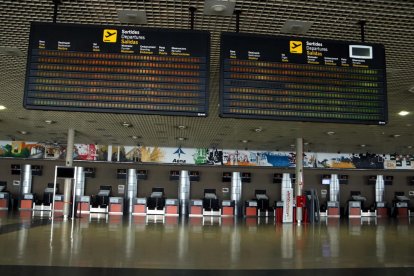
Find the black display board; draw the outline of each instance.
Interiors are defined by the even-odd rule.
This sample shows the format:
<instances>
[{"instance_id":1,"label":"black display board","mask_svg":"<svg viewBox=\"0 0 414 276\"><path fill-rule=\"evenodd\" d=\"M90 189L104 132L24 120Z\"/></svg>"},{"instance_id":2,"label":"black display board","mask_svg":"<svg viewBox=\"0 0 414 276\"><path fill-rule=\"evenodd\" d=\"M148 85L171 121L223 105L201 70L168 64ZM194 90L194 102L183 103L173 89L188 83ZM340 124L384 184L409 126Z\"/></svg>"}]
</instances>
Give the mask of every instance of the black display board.
<instances>
[{"instance_id":1,"label":"black display board","mask_svg":"<svg viewBox=\"0 0 414 276\"><path fill-rule=\"evenodd\" d=\"M221 37L221 98L220 113L222 117L284 120L373 124L385 125L388 119L387 109L385 59L385 51L383 45L354 42L344 42L312 38L282 37L233 33L223 33Z\"/></svg>"},{"instance_id":2,"label":"black display board","mask_svg":"<svg viewBox=\"0 0 414 276\"><path fill-rule=\"evenodd\" d=\"M29 109L98 112L170 115L207 116L208 106L209 56L210 48L210 34L205 31L162 29L153 29L137 27L108 26L42 23L31 23L24 101L24 107Z\"/></svg>"}]
</instances>

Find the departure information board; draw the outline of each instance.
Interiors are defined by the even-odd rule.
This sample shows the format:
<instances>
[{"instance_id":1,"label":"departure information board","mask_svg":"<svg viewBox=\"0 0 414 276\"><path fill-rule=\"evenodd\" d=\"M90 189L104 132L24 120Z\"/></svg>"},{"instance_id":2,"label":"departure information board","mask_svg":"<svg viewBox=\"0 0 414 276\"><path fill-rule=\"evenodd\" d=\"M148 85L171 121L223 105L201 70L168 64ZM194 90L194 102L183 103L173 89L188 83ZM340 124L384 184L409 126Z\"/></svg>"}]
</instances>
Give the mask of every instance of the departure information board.
<instances>
[{"instance_id":1,"label":"departure information board","mask_svg":"<svg viewBox=\"0 0 414 276\"><path fill-rule=\"evenodd\" d=\"M296 38L230 33L223 33L221 37L221 78L220 93L221 101L220 112L222 117L284 120L326 122L335 122L385 125L387 121L387 106L385 60L385 51L383 46L378 44L351 43L311 38Z\"/></svg>"},{"instance_id":2,"label":"departure information board","mask_svg":"<svg viewBox=\"0 0 414 276\"><path fill-rule=\"evenodd\" d=\"M199 116L207 116L208 106L208 94L210 34L204 31L142 28L138 27L105 26L41 23L31 23L24 101L24 107L28 109L75 111L120 113Z\"/></svg>"}]
</instances>

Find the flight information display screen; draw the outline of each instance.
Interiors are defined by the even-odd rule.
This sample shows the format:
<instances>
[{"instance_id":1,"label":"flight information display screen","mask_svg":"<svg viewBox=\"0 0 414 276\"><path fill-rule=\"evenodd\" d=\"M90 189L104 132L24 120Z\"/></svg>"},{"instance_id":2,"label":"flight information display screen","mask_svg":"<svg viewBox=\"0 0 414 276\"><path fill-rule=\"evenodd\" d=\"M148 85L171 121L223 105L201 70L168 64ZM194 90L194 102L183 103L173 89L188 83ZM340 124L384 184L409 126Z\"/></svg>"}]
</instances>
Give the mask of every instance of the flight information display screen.
<instances>
[{"instance_id":1,"label":"flight information display screen","mask_svg":"<svg viewBox=\"0 0 414 276\"><path fill-rule=\"evenodd\" d=\"M223 33L221 37L221 56L220 113L222 117L283 120L354 123L359 124L386 124L388 119L386 86L385 53L384 47L380 44L352 43L312 38L284 37L231 33Z\"/></svg>"},{"instance_id":2,"label":"flight information display screen","mask_svg":"<svg viewBox=\"0 0 414 276\"><path fill-rule=\"evenodd\" d=\"M136 27L42 23L32 23L30 33L24 100L24 107L28 109L142 114L201 116L207 116L208 106L209 56L210 50L210 34L205 31L162 29L155 29Z\"/></svg>"}]
</instances>

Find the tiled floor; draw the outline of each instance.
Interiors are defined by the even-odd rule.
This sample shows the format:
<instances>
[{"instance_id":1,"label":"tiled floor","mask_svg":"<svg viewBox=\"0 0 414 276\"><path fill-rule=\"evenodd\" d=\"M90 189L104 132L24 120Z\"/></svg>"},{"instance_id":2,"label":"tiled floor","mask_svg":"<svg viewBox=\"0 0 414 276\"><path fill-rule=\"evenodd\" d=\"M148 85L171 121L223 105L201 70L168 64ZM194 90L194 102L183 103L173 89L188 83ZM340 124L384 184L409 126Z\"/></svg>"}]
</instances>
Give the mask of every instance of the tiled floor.
<instances>
[{"instance_id":1,"label":"tiled floor","mask_svg":"<svg viewBox=\"0 0 414 276\"><path fill-rule=\"evenodd\" d=\"M56 218L53 222L29 216L12 215L0 213L0 275L21 275L27 270L33 274L48 275L45 271L54 269L53 275L95 275L151 275L214 275L276 275L330 275L399 275L414 275L414 223L410 224L409 219L392 219L363 221L356 219L351 221L334 219L311 225L275 224L273 220L249 218L236 221L232 218L192 218L182 221L176 217L120 217L116 216L93 218L86 216L72 222Z\"/></svg>"}]
</instances>

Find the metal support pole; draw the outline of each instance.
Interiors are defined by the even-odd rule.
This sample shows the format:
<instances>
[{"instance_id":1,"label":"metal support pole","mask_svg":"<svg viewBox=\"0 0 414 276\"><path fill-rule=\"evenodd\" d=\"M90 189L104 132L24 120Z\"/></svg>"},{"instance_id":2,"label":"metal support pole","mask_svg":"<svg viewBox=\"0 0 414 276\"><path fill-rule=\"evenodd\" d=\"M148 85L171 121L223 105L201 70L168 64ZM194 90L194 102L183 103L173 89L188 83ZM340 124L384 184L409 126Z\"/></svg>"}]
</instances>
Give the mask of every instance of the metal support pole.
<instances>
[{"instance_id":1,"label":"metal support pole","mask_svg":"<svg viewBox=\"0 0 414 276\"><path fill-rule=\"evenodd\" d=\"M128 169L127 182L126 197L126 201L127 207L126 209L128 214L132 214L133 212L134 200L137 196L137 190L138 186L137 173L136 169Z\"/></svg>"},{"instance_id":2,"label":"metal support pole","mask_svg":"<svg viewBox=\"0 0 414 276\"><path fill-rule=\"evenodd\" d=\"M54 23L58 22L57 21L58 9L59 4L61 4L61 0L53 0L54 6L53 22Z\"/></svg>"},{"instance_id":3,"label":"metal support pole","mask_svg":"<svg viewBox=\"0 0 414 276\"><path fill-rule=\"evenodd\" d=\"M183 217L188 214L188 208L190 196L191 183L189 178L189 174L187 170L182 170L180 171L179 190L178 196L180 208L180 215Z\"/></svg>"},{"instance_id":4,"label":"metal support pole","mask_svg":"<svg viewBox=\"0 0 414 276\"><path fill-rule=\"evenodd\" d=\"M234 13L236 16L236 33L239 33L240 29L240 18L241 10L235 10Z\"/></svg>"},{"instance_id":5,"label":"metal support pole","mask_svg":"<svg viewBox=\"0 0 414 276\"><path fill-rule=\"evenodd\" d=\"M64 184L64 198L63 211L63 215L64 219L68 219L70 212L71 190L72 180L74 179L65 179ZM68 136L66 152L66 161L65 165L69 167L73 166L73 153L74 141L75 131L72 127L71 129L68 129Z\"/></svg>"},{"instance_id":6,"label":"metal support pole","mask_svg":"<svg viewBox=\"0 0 414 276\"><path fill-rule=\"evenodd\" d=\"M361 20L357 23L360 25L361 37L361 42L365 42L365 27L366 21L362 20Z\"/></svg>"},{"instance_id":7,"label":"metal support pole","mask_svg":"<svg viewBox=\"0 0 414 276\"><path fill-rule=\"evenodd\" d=\"M303 192L303 138L297 138L296 141L296 167L295 171L296 175L296 179L295 188L296 196L302 196ZM296 215L297 223L300 224L302 220L303 216L302 215L302 207L300 207L296 206Z\"/></svg>"},{"instance_id":8,"label":"metal support pole","mask_svg":"<svg viewBox=\"0 0 414 276\"><path fill-rule=\"evenodd\" d=\"M190 29L193 30L194 30L194 26L195 12L197 9L195 7L191 7L189 8L190 12Z\"/></svg>"},{"instance_id":9,"label":"metal support pole","mask_svg":"<svg viewBox=\"0 0 414 276\"><path fill-rule=\"evenodd\" d=\"M242 184L240 172L234 172L232 173L231 192L231 200L233 200L235 204L234 214L236 218L237 217L242 215L241 199L242 193Z\"/></svg>"}]
</instances>

